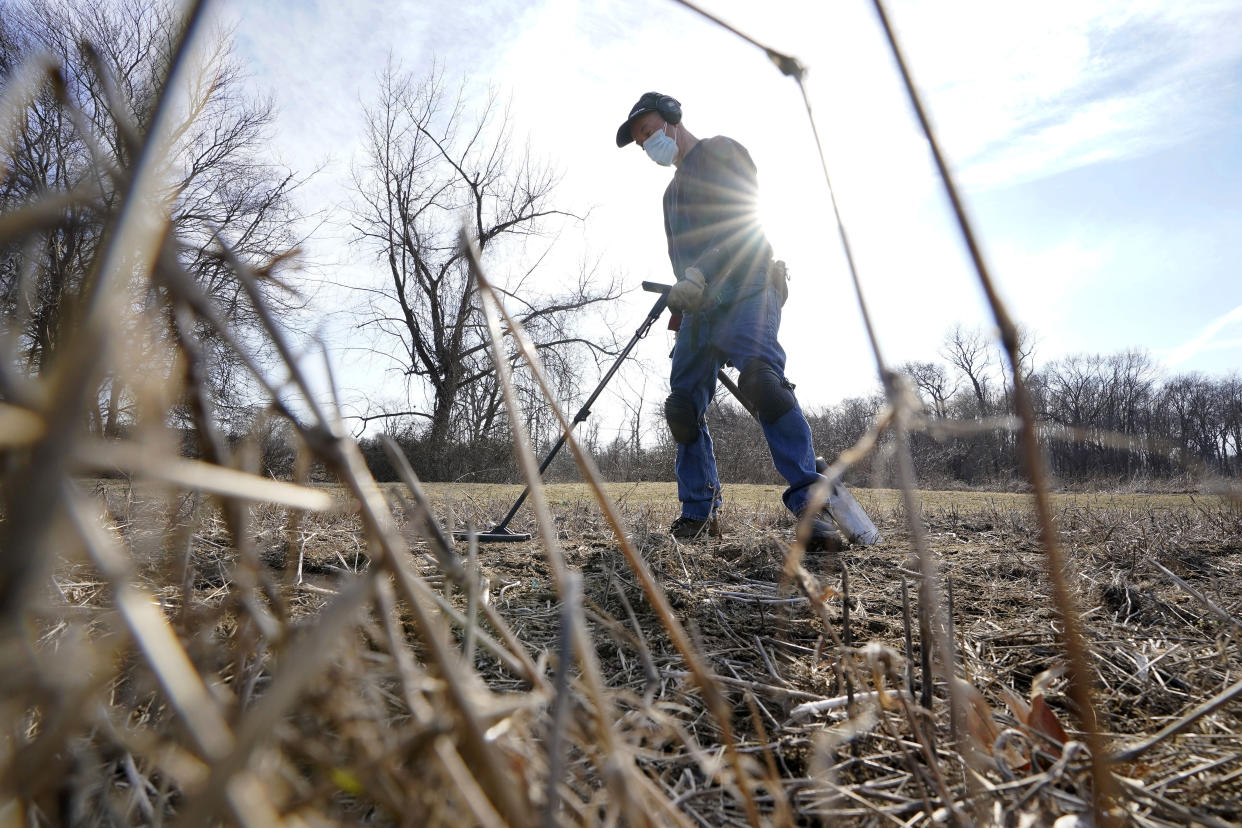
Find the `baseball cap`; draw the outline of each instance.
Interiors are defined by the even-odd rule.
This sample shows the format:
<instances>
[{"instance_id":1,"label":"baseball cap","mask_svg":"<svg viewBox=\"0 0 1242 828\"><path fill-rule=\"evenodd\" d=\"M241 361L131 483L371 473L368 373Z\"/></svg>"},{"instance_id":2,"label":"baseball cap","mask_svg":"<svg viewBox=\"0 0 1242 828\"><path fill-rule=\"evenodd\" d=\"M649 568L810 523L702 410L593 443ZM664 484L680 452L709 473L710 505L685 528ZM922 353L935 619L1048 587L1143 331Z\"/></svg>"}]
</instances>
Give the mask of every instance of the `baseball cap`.
<instances>
[{"instance_id":1,"label":"baseball cap","mask_svg":"<svg viewBox=\"0 0 1242 828\"><path fill-rule=\"evenodd\" d=\"M634 119L648 112L659 112L668 123L677 124L680 120L680 104L674 99L666 95L656 92L647 92L642 95L632 108L627 118L617 130L616 141L618 147L623 147L633 142L630 127Z\"/></svg>"}]
</instances>

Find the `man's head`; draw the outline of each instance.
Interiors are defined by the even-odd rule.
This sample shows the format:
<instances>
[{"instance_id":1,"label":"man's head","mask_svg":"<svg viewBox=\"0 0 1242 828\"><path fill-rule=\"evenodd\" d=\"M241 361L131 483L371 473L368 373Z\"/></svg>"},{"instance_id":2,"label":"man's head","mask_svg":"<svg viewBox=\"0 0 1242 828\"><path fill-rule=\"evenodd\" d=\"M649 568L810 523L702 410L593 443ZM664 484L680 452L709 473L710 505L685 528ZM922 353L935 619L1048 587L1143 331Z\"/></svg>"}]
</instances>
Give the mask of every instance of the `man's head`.
<instances>
[{"instance_id":1,"label":"man's head","mask_svg":"<svg viewBox=\"0 0 1242 828\"><path fill-rule=\"evenodd\" d=\"M680 103L672 97L656 92L649 92L642 95L636 104L632 107L628 117L618 129L616 137L617 147L623 147L632 142L636 141L641 145L648 137L665 124L676 125L680 123L682 114ZM636 128L641 125L643 131L640 138Z\"/></svg>"}]
</instances>

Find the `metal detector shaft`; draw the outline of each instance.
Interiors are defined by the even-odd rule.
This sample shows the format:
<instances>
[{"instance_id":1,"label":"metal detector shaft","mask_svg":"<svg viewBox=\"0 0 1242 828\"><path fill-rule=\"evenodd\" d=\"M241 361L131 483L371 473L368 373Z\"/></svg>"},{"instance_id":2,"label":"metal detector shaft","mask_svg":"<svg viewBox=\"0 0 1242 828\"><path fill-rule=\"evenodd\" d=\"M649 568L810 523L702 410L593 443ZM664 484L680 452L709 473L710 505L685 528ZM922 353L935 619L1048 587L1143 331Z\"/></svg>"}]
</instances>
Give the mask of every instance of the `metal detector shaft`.
<instances>
[{"instance_id":1,"label":"metal detector shaft","mask_svg":"<svg viewBox=\"0 0 1242 828\"><path fill-rule=\"evenodd\" d=\"M652 325L664 311L667 301L666 295L668 286L660 286L665 289L652 307L644 320L592 393L578 411L569 427L569 432L589 417L591 407L633 348L649 331ZM530 486L528 485L499 524L492 529L491 533L504 533L508 524L513 518L530 493ZM541 477L567 440L568 432L561 435L539 467ZM650 283L644 281L643 286L646 291Z\"/></svg>"}]
</instances>

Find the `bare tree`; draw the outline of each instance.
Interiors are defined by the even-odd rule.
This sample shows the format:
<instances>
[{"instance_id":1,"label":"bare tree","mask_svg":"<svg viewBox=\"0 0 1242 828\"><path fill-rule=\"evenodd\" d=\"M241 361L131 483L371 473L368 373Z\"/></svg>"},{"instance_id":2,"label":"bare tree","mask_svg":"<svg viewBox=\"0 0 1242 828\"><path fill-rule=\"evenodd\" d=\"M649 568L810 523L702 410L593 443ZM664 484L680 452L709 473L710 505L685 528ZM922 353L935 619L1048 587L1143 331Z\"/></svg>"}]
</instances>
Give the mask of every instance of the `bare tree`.
<instances>
[{"instance_id":1,"label":"bare tree","mask_svg":"<svg viewBox=\"0 0 1242 828\"><path fill-rule=\"evenodd\" d=\"M626 423L626 433L624 439L626 447L631 457L638 457L642 449L642 443L645 432L643 421L643 412L645 403L647 375L643 374L641 384L637 389L631 387L631 394L624 397L621 401L627 412Z\"/></svg>"},{"instance_id":2,"label":"bare tree","mask_svg":"<svg viewBox=\"0 0 1242 828\"><path fill-rule=\"evenodd\" d=\"M1224 469L1227 465L1226 458L1221 455L1219 437L1223 420L1220 403L1221 397L1212 380L1199 374L1192 373L1175 376L1164 384L1160 397L1160 405L1166 430L1180 454L1178 459L1190 466L1198 462Z\"/></svg>"},{"instance_id":3,"label":"bare tree","mask_svg":"<svg viewBox=\"0 0 1242 828\"><path fill-rule=\"evenodd\" d=\"M49 0L9 2L0 20L0 89L8 84L20 64L46 54L59 65L60 88L45 85L24 110L14 143L0 150L0 211L21 207L40 195L63 194L65 207L31 244L0 246L0 301L7 330L17 338L27 371L41 375L52 362L62 337L73 323L68 310L89 287L91 264L106 232L106 220L125 185L118 171L126 168L137 149L136 138L147 127L177 33L178 18L166 0L146 0L60 3ZM262 154L275 109L270 100L254 100L243 93L239 65L232 57L228 32L213 37L188 83L163 174L170 221L168 239L178 238L173 254L223 312L243 340L258 322L216 241L223 238L240 258L263 270L266 298L284 317L302 301L279 284L269 266L298 243L293 228L298 217L288 197L299 182L290 172L266 161ZM202 324L193 333L205 353L209 384L217 401L244 411L246 384L238 381L236 352L224 347L214 329ZM126 389L117 377L104 377L99 390L99 407L91 425L104 433L115 434L125 416ZM136 309L159 314L159 297L135 295Z\"/></svg>"},{"instance_id":4,"label":"bare tree","mask_svg":"<svg viewBox=\"0 0 1242 828\"><path fill-rule=\"evenodd\" d=\"M1235 373L1221 380L1219 387L1221 422L1221 449L1226 471L1235 476L1242 474L1242 376Z\"/></svg>"},{"instance_id":5,"label":"bare tree","mask_svg":"<svg viewBox=\"0 0 1242 828\"><path fill-rule=\"evenodd\" d=\"M357 198L351 222L359 241L375 253L384 273L381 281L363 289L369 297L358 326L373 333L372 349L405 377L411 397L426 396L427 406L416 414L426 422L421 436L426 445L443 452L449 441L477 438L498 427L499 397L479 307L457 239L463 216L496 275L509 274L503 291L564 394L572 395L578 386L577 361L585 354L611 354L616 344L611 333L589 336L577 332L584 313L598 303L616 298L619 292L614 280L598 281L589 267L557 280L558 290L550 295L535 288L535 276L551 245L545 237L550 221L578 218L550 204L557 176L514 144L511 117L490 91L476 115L468 115L464 82L454 95L447 93L442 69L420 78L390 64L379 80L375 100L364 109L366 127L364 156L353 172ZM528 412L537 433L550 427L537 394L530 394ZM533 260L534 264L514 272L511 262Z\"/></svg>"},{"instance_id":6,"label":"bare tree","mask_svg":"<svg viewBox=\"0 0 1242 828\"><path fill-rule=\"evenodd\" d=\"M988 338L978 329L967 329L959 324L954 326L946 337L941 352L942 357L957 369L973 389L976 407L975 416L980 417L987 416L992 410L990 369L993 365L992 350Z\"/></svg>"},{"instance_id":7,"label":"bare tree","mask_svg":"<svg viewBox=\"0 0 1242 828\"><path fill-rule=\"evenodd\" d=\"M1039 384L1036 380L1035 352L1038 342L1035 332L1027 326L1019 324L1017 328L1018 341L1017 348L1018 369L1024 382L1036 395L1039 391ZM996 340L996 363L999 367L1001 375L1001 399L997 402L1000 409L1007 412L1013 409L1013 391L1014 385L1013 370L1010 365L1002 343Z\"/></svg>"},{"instance_id":8,"label":"bare tree","mask_svg":"<svg viewBox=\"0 0 1242 828\"><path fill-rule=\"evenodd\" d=\"M939 418L947 418L949 414L949 403L959 387L959 383L952 380L948 372L941 363L910 361L902 365L899 369L910 377L933 415Z\"/></svg>"}]
</instances>

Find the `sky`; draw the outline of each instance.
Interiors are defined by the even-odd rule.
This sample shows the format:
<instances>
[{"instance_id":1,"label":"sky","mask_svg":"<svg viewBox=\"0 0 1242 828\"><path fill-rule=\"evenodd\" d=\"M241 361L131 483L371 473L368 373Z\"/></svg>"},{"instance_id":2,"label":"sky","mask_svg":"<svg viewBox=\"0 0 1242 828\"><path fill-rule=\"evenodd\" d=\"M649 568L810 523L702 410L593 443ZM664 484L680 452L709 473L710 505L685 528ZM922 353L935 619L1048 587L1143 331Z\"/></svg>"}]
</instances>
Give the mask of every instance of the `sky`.
<instances>
[{"instance_id":1,"label":"sky","mask_svg":"<svg viewBox=\"0 0 1242 828\"><path fill-rule=\"evenodd\" d=\"M1146 348L1169 375L1189 371L1222 374L1242 368L1242 8L1236 1L1131 2L1068 0L1021 4L973 0L891 0L886 6L1011 316L1036 334L1036 366L1072 354ZM805 409L876 391L876 362L865 336L802 94L758 49L671 0L514 0L389 2L301 0L218 0L216 11L230 27L253 90L273 95L280 112L270 147L277 158L297 171L319 170L299 195L317 222L305 248L317 271L339 281L366 280L372 257L349 242L342 216L349 199L349 167L360 156L361 113L389 57L417 74L440 62L449 77L467 77L473 89L492 84L511 99L516 134L562 172L556 202L588 219L562 232L543 270L554 281L588 258L633 290L608 311L623 340L638 327L653 299L637 289L642 280L671 282L659 201L672 171L652 164L637 147L615 148L614 132L643 91L658 90L682 102L685 127L697 136L728 135L746 146L758 166L764 229L792 275L781 333L790 377ZM808 97L885 362L934 359L952 325L991 327L991 318L871 3L855 0L811 4L793 0L701 0L704 8L760 41L797 58L807 67ZM597 406L604 436L619 426L620 399L656 405L664 397L671 336L661 325L646 338ZM343 396L355 405L403 397L393 378L343 347L347 331L326 308L319 322ZM599 378L587 370L585 395Z\"/></svg>"}]
</instances>

